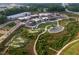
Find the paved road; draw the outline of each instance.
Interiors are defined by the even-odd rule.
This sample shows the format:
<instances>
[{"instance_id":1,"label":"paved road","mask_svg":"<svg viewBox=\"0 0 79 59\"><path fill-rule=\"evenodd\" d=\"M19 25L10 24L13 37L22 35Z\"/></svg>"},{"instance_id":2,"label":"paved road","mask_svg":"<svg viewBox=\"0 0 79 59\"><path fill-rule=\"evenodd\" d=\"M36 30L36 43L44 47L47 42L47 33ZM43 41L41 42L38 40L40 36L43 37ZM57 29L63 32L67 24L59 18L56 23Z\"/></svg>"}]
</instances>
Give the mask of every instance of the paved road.
<instances>
[{"instance_id":1,"label":"paved road","mask_svg":"<svg viewBox=\"0 0 79 59\"><path fill-rule=\"evenodd\" d=\"M63 8L64 7L66 12L75 14L79 15L79 12L77 12L71 11L66 8L65 7L69 5L68 3L62 3Z\"/></svg>"},{"instance_id":2,"label":"paved road","mask_svg":"<svg viewBox=\"0 0 79 59\"><path fill-rule=\"evenodd\" d=\"M39 55L38 54L36 50L36 45L39 38L42 34L46 33L47 29L48 26L51 26L49 25L48 24L45 28L45 30L37 36L37 38L34 44L33 50L34 50L35 55Z\"/></svg>"}]
</instances>

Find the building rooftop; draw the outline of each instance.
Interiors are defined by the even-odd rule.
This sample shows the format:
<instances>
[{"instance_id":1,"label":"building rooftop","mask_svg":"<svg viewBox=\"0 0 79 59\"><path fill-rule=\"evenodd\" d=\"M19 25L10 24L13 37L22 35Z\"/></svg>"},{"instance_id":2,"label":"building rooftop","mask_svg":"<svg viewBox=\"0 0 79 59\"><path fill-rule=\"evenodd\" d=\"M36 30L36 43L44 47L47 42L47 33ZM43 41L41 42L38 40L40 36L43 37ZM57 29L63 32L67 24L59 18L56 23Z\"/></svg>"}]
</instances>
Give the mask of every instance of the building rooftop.
<instances>
[{"instance_id":1,"label":"building rooftop","mask_svg":"<svg viewBox=\"0 0 79 59\"><path fill-rule=\"evenodd\" d=\"M26 17L19 17L18 19L22 20L23 19L30 19L32 17L28 16L24 16Z\"/></svg>"},{"instance_id":2,"label":"building rooftop","mask_svg":"<svg viewBox=\"0 0 79 59\"><path fill-rule=\"evenodd\" d=\"M53 14L51 13L39 13L39 16L47 16Z\"/></svg>"},{"instance_id":3,"label":"building rooftop","mask_svg":"<svg viewBox=\"0 0 79 59\"><path fill-rule=\"evenodd\" d=\"M8 16L6 17L9 18L14 18L23 17L27 15L28 14L32 14L29 12L24 12L22 13L16 14Z\"/></svg>"},{"instance_id":4,"label":"building rooftop","mask_svg":"<svg viewBox=\"0 0 79 59\"><path fill-rule=\"evenodd\" d=\"M36 18L32 19L32 20L37 22L38 21L42 19Z\"/></svg>"}]
</instances>

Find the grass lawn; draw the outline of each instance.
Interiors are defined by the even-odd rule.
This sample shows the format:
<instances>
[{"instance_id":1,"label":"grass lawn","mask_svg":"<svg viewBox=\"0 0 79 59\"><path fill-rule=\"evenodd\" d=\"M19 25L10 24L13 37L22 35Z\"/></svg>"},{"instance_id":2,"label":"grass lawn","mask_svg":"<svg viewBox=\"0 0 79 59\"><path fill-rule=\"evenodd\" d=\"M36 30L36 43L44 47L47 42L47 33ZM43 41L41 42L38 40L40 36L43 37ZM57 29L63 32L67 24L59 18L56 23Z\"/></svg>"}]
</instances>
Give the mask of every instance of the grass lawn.
<instances>
[{"instance_id":1,"label":"grass lawn","mask_svg":"<svg viewBox=\"0 0 79 59\"><path fill-rule=\"evenodd\" d=\"M48 25L55 26L58 24L55 22L46 22L48 23L43 23L38 26L38 28L46 28L44 27Z\"/></svg>"},{"instance_id":2,"label":"grass lawn","mask_svg":"<svg viewBox=\"0 0 79 59\"><path fill-rule=\"evenodd\" d=\"M68 55L79 55L79 41L73 44L68 46L61 54Z\"/></svg>"}]
</instances>

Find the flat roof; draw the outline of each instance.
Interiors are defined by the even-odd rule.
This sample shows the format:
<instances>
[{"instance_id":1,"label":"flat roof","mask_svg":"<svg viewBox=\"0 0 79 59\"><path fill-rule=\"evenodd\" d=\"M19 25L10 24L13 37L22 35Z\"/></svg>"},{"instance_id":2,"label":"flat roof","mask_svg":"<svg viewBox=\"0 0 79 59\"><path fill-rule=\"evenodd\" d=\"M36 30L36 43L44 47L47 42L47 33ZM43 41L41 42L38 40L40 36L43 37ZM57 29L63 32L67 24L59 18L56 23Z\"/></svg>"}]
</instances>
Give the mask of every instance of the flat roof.
<instances>
[{"instance_id":1,"label":"flat roof","mask_svg":"<svg viewBox=\"0 0 79 59\"><path fill-rule=\"evenodd\" d=\"M36 18L32 19L32 20L37 22L38 21L42 19Z\"/></svg>"},{"instance_id":2,"label":"flat roof","mask_svg":"<svg viewBox=\"0 0 79 59\"><path fill-rule=\"evenodd\" d=\"M8 18L11 17L16 17L21 16L25 14L29 13L31 12L24 12L22 13L15 14L13 15L7 16Z\"/></svg>"}]
</instances>

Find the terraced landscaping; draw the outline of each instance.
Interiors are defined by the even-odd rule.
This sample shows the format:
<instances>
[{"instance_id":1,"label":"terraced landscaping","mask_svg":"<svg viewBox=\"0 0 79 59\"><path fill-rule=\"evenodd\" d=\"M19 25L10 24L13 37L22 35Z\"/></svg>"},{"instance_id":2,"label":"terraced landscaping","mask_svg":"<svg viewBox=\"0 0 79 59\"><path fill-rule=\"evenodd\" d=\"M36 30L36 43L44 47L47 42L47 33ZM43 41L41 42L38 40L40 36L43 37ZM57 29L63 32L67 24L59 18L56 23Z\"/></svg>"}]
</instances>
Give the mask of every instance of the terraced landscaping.
<instances>
[{"instance_id":1,"label":"terraced landscaping","mask_svg":"<svg viewBox=\"0 0 79 59\"><path fill-rule=\"evenodd\" d=\"M19 54L21 55L24 54L22 55L27 54L25 55L29 54L27 55L31 54L30 55L34 54L33 49L33 45L38 34L42 31L44 30L40 30L37 32L33 33L29 33L28 29L29 30L31 29L23 28L23 27L19 29L13 37L12 40L9 45L9 48L6 54L15 55L15 54L18 55Z\"/></svg>"},{"instance_id":2,"label":"terraced landscaping","mask_svg":"<svg viewBox=\"0 0 79 59\"><path fill-rule=\"evenodd\" d=\"M16 25L14 22L11 23L3 27L3 29L7 29L8 30L12 28L12 27Z\"/></svg>"}]
</instances>

